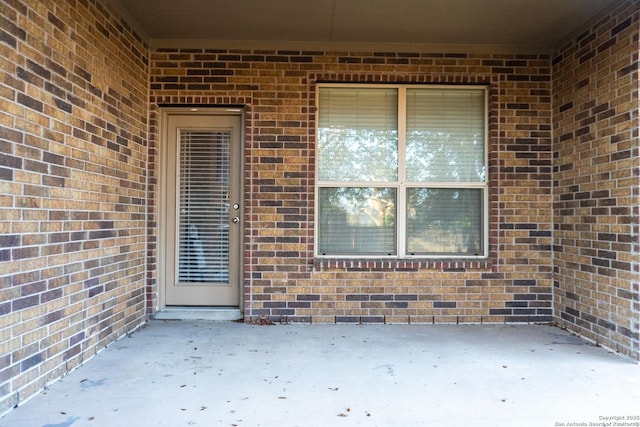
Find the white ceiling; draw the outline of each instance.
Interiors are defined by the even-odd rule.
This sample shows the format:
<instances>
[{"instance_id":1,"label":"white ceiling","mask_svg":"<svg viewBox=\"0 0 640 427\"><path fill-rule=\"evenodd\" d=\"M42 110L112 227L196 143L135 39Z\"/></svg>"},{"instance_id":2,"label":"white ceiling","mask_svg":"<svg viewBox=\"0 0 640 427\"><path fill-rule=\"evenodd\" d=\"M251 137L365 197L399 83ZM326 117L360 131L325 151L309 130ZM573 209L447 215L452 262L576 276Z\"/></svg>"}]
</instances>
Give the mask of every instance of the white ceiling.
<instances>
[{"instance_id":1,"label":"white ceiling","mask_svg":"<svg viewBox=\"0 0 640 427\"><path fill-rule=\"evenodd\" d=\"M363 46L423 48L446 45L450 47L449 51L464 49L487 49L492 51L547 52L621 0L108 0L116 5L149 42L150 46L187 47L198 45L218 46L271 47L282 49L298 46L331 48L341 46Z\"/></svg>"}]
</instances>

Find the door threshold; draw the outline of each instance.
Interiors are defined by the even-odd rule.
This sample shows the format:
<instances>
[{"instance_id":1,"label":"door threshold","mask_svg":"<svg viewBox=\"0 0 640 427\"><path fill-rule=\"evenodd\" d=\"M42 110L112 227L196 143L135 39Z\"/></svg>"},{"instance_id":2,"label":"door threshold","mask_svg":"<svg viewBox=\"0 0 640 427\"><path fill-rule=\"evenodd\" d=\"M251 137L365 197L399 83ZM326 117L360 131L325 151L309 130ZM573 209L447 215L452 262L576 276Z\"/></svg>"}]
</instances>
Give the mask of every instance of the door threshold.
<instances>
[{"instance_id":1,"label":"door threshold","mask_svg":"<svg viewBox=\"0 0 640 427\"><path fill-rule=\"evenodd\" d=\"M158 312L151 316L152 319L161 320L199 320L222 321L233 321L242 319L243 316L239 308L231 307L199 307L175 306L173 307L165 307L162 311Z\"/></svg>"}]
</instances>

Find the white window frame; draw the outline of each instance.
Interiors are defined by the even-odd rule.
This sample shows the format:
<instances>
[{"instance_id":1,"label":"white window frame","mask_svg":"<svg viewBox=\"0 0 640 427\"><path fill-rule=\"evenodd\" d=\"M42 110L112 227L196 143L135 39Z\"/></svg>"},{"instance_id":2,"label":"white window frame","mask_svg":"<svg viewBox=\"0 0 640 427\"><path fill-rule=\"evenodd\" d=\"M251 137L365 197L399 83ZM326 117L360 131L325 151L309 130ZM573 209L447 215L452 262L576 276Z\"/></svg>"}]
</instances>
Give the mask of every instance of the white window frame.
<instances>
[{"instance_id":1,"label":"white window frame","mask_svg":"<svg viewBox=\"0 0 640 427\"><path fill-rule=\"evenodd\" d=\"M480 259L487 259L489 255L489 162L489 151L488 124L489 120L488 99L488 87L484 85L459 85L371 84L344 83L316 83L316 110L315 114L316 124L316 141L319 141L319 106L320 88L395 88L398 92L398 176L397 182L357 181L321 181L316 178L314 189L315 193L314 234L314 257L318 258L341 259ZM406 183L404 180L406 168L406 94L408 88L443 89L451 90L462 89L484 89L484 154L485 178L483 182L432 182ZM396 235L397 255L344 254L322 254L318 252L319 246L319 218L320 214L319 189L325 187L376 187L395 188L397 196L396 225ZM477 255L461 254L436 254L432 255L420 254L413 255L406 253L406 194L408 188L426 188L438 188L480 189L482 193L482 230L482 253ZM318 156L316 155L315 170L318 174Z\"/></svg>"}]
</instances>

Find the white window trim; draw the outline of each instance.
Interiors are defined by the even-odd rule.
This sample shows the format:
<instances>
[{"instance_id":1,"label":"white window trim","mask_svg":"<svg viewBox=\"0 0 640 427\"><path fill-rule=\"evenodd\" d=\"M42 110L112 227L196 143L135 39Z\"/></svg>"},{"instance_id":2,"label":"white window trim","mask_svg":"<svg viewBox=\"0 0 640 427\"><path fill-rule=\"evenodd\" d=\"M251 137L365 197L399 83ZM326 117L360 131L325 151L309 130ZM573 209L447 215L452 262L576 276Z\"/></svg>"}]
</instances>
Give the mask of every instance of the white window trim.
<instances>
[{"instance_id":1,"label":"white window trim","mask_svg":"<svg viewBox=\"0 0 640 427\"><path fill-rule=\"evenodd\" d=\"M489 151L488 124L489 120L488 99L488 85L451 85L381 84L348 83L316 83L315 105L319 106L320 87L339 88L396 88L398 92L398 170L399 174L405 170L406 162L406 94L407 88L451 89L468 89L472 88L484 90L484 152L485 176L484 182L449 182L407 183L401 180L394 182L362 181L320 181L316 179L314 187L314 204L315 208L314 219L314 257L325 259L386 259L390 260L409 259L487 259L489 255ZM338 255L334 254L326 255L318 253L319 241L319 190L323 187L375 187L396 188L398 200L398 208L396 212L397 242L397 255L376 255L362 254ZM482 213L483 253L476 256L465 254L457 255L453 254L431 255L420 254L414 255L406 253L406 188L465 188L482 190ZM315 127L316 143L319 139L318 131L319 115L320 108L315 108ZM318 172L317 156L314 171Z\"/></svg>"}]
</instances>

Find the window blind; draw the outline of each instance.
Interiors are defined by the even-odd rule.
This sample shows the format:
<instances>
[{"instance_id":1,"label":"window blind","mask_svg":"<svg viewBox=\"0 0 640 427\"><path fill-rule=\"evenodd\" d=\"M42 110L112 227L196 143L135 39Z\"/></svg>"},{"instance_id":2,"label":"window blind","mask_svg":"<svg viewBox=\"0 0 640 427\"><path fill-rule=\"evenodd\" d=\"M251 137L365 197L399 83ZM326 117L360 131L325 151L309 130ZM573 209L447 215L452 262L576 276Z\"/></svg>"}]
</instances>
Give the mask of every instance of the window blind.
<instances>
[{"instance_id":1,"label":"window blind","mask_svg":"<svg viewBox=\"0 0 640 427\"><path fill-rule=\"evenodd\" d=\"M481 254L482 240L482 189L408 188L407 193L407 253L411 255L424 254L465 254L474 256Z\"/></svg>"},{"instance_id":2,"label":"window blind","mask_svg":"<svg viewBox=\"0 0 640 427\"><path fill-rule=\"evenodd\" d=\"M407 89L407 129L406 168L407 180L411 182L485 182L484 141L484 91L479 89L460 90L432 89Z\"/></svg>"},{"instance_id":3,"label":"window blind","mask_svg":"<svg viewBox=\"0 0 640 427\"><path fill-rule=\"evenodd\" d=\"M345 88L320 88L319 95L318 152L318 179L322 181L375 181L382 182L397 180L398 158L397 154L398 138L397 89Z\"/></svg>"},{"instance_id":4,"label":"window blind","mask_svg":"<svg viewBox=\"0 0 640 427\"><path fill-rule=\"evenodd\" d=\"M320 245L320 253L325 254L332 254L336 253L349 254L395 255L396 251L396 188L349 187L335 188L326 187L320 188L319 199L322 209L319 223Z\"/></svg>"},{"instance_id":5,"label":"window blind","mask_svg":"<svg viewBox=\"0 0 640 427\"><path fill-rule=\"evenodd\" d=\"M230 168L230 149L231 133L224 131L181 131L179 141L179 153L178 216L178 262L179 266L178 281L192 283L202 282L229 282L229 264L229 208L227 196Z\"/></svg>"}]
</instances>

